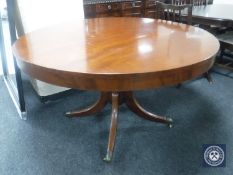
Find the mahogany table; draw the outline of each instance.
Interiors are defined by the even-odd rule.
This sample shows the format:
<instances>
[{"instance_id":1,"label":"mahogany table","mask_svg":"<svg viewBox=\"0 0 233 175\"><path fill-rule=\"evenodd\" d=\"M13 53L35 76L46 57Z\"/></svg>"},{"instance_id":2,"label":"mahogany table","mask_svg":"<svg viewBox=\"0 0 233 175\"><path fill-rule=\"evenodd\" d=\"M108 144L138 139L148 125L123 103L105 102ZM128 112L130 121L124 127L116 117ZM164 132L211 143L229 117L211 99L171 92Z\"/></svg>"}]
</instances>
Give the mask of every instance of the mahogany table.
<instances>
[{"instance_id":1,"label":"mahogany table","mask_svg":"<svg viewBox=\"0 0 233 175\"><path fill-rule=\"evenodd\" d=\"M219 42L214 36L202 29L182 24L144 18L99 18L61 24L29 33L23 36L16 41L13 46L13 52L17 60L18 66L26 73L33 77L46 82L61 86L86 90L93 90L101 92L99 100L93 105L83 110L65 113L68 117L74 117L85 116L99 112L108 102L112 102L112 114L107 153L105 160L110 161L112 156L115 140L117 128L118 106L124 103L135 113L139 116L155 122L161 122L169 125L172 123L172 119L156 115L147 111L140 106L133 95L133 91L138 90L148 89L177 84L196 77L208 71L214 63L214 59L219 47Z\"/></svg>"},{"instance_id":2,"label":"mahogany table","mask_svg":"<svg viewBox=\"0 0 233 175\"><path fill-rule=\"evenodd\" d=\"M195 22L201 24L214 25L228 27L232 27L233 25L233 4L209 4L211 5L198 6L194 6L193 9L192 13L193 17L193 22Z\"/></svg>"}]
</instances>

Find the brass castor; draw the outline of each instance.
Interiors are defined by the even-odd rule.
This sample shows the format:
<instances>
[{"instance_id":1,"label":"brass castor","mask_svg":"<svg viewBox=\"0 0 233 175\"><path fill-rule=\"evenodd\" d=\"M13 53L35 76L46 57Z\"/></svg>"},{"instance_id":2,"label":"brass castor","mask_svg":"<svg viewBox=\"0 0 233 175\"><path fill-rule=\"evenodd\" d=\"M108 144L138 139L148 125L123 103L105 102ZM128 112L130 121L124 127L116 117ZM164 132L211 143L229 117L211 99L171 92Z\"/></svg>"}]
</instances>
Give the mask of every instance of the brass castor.
<instances>
[{"instance_id":1,"label":"brass castor","mask_svg":"<svg viewBox=\"0 0 233 175\"><path fill-rule=\"evenodd\" d=\"M173 126L172 122L173 124L173 120L171 118L167 118L168 122L169 120L168 127L170 128L174 127Z\"/></svg>"},{"instance_id":2,"label":"brass castor","mask_svg":"<svg viewBox=\"0 0 233 175\"><path fill-rule=\"evenodd\" d=\"M111 162L111 157L113 157L109 154L107 154L103 160L106 162Z\"/></svg>"},{"instance_id":3,"label":"brass castor","mask_svg":"<svg viewBox=\"0 0 233 175\"><path fill-rule=\"evenodd\" d=\"M174 126L172 124L168 124L168 127L171 128Z\"/></svg>"}]
</instances>

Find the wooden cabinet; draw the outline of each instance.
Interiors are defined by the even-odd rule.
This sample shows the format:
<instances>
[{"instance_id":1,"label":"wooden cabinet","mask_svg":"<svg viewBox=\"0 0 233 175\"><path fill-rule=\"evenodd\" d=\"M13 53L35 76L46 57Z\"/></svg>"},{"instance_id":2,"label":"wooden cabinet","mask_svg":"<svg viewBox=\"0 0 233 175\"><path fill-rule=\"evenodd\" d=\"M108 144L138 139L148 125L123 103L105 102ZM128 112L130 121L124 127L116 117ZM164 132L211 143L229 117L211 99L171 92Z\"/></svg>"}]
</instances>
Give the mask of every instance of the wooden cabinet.
<instances>
[{"instance_id":1,"label":"wooden cabinet","mask_svg":"<svg viewBox=\"0 0 233 175\"><path fill-rule=\"evenodd\" d=\"M85 18L104 17L117 16L115 17L122 16L132 16L139 17L156 18L156 1L159 1L170 4L172 3L172 0L92 0L84 0L84 10ZM208 0L208 3L212 3L214 1L212 0Z\"/></svg>"},{"instance_id":2,"label":"wooden cabinet","mask_svg":"<svg viewBox=\"0 0 233 175\"><path fill-rule=\"evenodd\" d=\"M96 4L96 17L100 17L115 16L121 16L121 3L99 3L101 4Z\"/></svg>"},{"instance_id":3,"label":"wooden cabinet","mask_svg":"<svg viewBox=\"0 0 233 175\"><path fill-rule=\"evenodd\" d=\"M121 4L122 16L126 16L139 17L143 17L144 15L144 5L143 1L137 0L136 1L128 2L122 2Z\"/></svg>"},{"instance_id":4,"label":"wooden cabinet","mask_svg":"<svg viewBox=\"0 0 233 175\"><path fill-rule=\"evenodd\" d=\"M84 1L84 10L85 18L103 17L116 16L127 16L144 17L155 18L155 4L156 0L124 0L126 1L120 0L103 0L95 1L93 0L93 4L89 4L85 3L85 0ZM158 0L168 3L169 0ZM87 1L90 2L90 1L91 0Z\"/></svg>"},{"instance_id":5,"label":"wooden cabinet","mask_svg":"<svg viewBox=\"0 0 233 175\"><path fill-rule=\"evenodd\" d=\"M85 18L95 18L96 16L96 11L95 13L96 9L96 5L94 4L86 4L88 5L84 5L84 14Z\"/></svg>"},{"instance_id":6,"label":"wooden cabinet","mask_svg":"<svg viewBox=\"0 0 233 175\"><path fill-rule=\"evenodd\" d=\"M157 0L146 0L145 2L145 6L144 17L151 18L155 18L156 16L156 11L155 10L156 6L155 5Z\"/></svg>"}]
</instances>

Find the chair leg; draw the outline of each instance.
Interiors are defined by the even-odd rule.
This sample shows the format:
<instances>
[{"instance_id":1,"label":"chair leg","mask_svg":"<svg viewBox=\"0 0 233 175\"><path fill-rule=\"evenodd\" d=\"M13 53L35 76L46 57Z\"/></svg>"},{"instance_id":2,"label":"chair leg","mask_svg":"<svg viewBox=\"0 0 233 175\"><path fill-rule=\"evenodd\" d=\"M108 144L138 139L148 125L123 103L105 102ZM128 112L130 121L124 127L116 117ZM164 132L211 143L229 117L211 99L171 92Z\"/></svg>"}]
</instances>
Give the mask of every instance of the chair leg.
<instances>
[{"instance_id":1,"label":"chair leg","mask_svg":"<svg viewBox=\"0 0 233 175\"><path fill-rule=\"evenodd\" d=\"M226 48L221 47L220 50L219 60L222 60L223 58L224 53L225 49Z\"/></svg>"}]
</instances>

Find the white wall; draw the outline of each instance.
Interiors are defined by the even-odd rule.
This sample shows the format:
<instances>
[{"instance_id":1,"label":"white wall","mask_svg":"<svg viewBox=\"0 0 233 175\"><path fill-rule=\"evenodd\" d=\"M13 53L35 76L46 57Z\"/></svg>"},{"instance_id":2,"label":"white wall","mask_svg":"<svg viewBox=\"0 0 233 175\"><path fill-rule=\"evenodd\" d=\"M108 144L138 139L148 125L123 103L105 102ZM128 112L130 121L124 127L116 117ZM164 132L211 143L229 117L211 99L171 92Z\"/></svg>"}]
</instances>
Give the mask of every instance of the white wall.
<instances>
[{"instance_id":1,"label":"white wall","mask_svg":"<svg viewBox=\"0 0 233 175\"><path fill-rule=\"evenodd\" d=\"M18 0L18 5L20 12L23 25L24 31L27 32L40 28L62 22L75 20L84 18L83 5L83 1L81 0Z\"/></svg>"},{"instance_id":2,"label":"white wall","mask_svg":"<svg viewBox=\"0 0 233 175\"><path fill-rule=\"evenodd\" d=\"M15 9L16 14L15 18L18 35L22 35L24 33L28 33L28 32L49 26L59 23L70 21L79 20L84 18L83 4L83 0L17 0L18 4L16 4ZM38 95L43 96L51 95L63 91L68 89L66 88L60 87L49 84L35 79L31 79L32 84Z\"/></svg>"},{"instance_id":3,"label":"white wall","mask_svg":"<svg viewBox=\"0 0 233 175\"><path fill-rule=\"evenodd\" d=\"M216 4L233 4L233 0L214 0L213 3Z\"/></svg>"}]
</instances>

